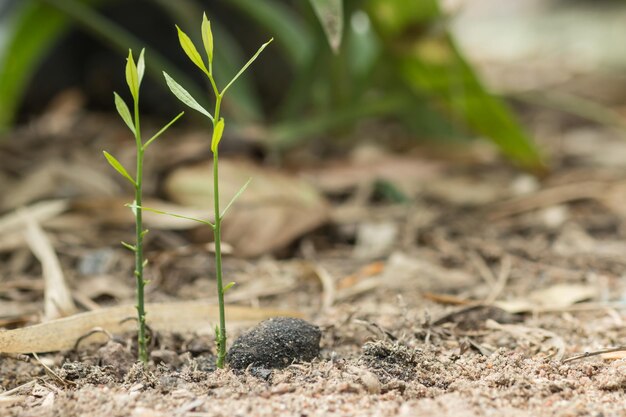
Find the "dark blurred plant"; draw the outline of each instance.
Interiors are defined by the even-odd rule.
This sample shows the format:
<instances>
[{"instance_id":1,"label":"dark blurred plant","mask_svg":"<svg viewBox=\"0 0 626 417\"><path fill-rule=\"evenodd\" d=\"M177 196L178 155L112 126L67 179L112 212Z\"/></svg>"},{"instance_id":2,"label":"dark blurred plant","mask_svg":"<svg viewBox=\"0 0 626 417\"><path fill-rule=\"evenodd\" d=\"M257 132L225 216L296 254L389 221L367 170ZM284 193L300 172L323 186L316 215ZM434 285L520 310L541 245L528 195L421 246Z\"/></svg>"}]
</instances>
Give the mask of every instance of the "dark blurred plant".
<instances>
[{"instance_id":1,"label":"dark blurred plant","mask_svg":"<svg viewBox=\"0 0 626 417\"><path fill-rule=\"evenodd\" d=\"M262 142L273 149L281 150L364 118L394 118L417 132L431 136L481 136L491 139L507 157L525 168L537 171L544 169L539 153L515 118L502 101L488 93L451 38L437 0L315 0L290 2L274 0L222 0L217 3L199 0L152 0L175 20L187 26L200 15L203 7L226 9L239 19L242 26L251 21L264 32L272 34L280 48L281 59L292 75L288 85L274 78L275 91L281 93L280 102L270 118L260 103L264 100L250 82L243 82L231 91L224 110L230 112L233 127L246 127L263 122L268 128L254 130ZM0 126L9 124L26 84L51 42L73 21L120 50L150 43L136 39L130 32L98 13L97 5L116 0L22 0L12 14L10 36L0 55L16 54L17 59L0 65ZM217 72L232 75L245 61L245 54L234 39L234 34L218 24L219 18L213 28L226 45ZM206 88L185 76L185 72L156 53L152 53L155 64L183 83L195 97ZM267 62L268 72L275 68L276 62ZM152 78L159 74L147 73Z\"/></svg>"}]
</instances>

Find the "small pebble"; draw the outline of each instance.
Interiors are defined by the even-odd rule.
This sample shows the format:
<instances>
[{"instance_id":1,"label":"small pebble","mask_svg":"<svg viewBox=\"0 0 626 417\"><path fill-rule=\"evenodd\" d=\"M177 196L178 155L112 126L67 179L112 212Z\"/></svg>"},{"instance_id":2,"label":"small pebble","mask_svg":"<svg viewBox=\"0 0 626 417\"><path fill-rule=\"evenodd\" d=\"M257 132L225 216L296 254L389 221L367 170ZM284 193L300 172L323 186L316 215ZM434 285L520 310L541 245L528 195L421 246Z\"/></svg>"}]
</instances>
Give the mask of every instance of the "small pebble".
<instances>
[{"instance_id":1,"label":"small pebble","mask_svg":"<svg viewBox=\"0 0 626 417\"><path fill-rule=\"evenodd\" d=\"M377 376L373 373L368 371L364 371L359 377L360 381L370 394L380 394L381 390L381 384Z\"/></svg>"},{"instance_id":2,"label":"small pebble","mask_svg":"<svg viewBox=\"0 0 626 417\"><path fill-rule=\"evenodd\" d=\"M227 355L227 361L232 368L241 370L251 366L272 369L283 368L295 362L304 362L311 361L319 355L320 347L321 332L318 327L303 320L293 318L277 317L262 322L236 339Z\"/></svg>"}]
</instances>

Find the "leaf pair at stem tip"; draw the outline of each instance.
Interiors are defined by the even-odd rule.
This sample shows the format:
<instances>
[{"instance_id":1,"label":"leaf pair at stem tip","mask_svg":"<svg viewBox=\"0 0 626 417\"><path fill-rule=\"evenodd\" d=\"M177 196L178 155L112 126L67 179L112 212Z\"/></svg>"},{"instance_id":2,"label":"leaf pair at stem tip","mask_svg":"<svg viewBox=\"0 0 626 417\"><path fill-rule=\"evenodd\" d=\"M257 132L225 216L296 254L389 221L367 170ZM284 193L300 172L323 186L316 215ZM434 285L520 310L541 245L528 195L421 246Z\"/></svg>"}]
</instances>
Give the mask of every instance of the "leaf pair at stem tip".
<instances>
[{"instance_id":1,"label":"leaf pair at stem tip","mask_svg":"<svg viewBox=\"0 0 626 417\"><path fill-rule=\"evenodd\" d=\"M213 37L210 22L204 13L201 29L202 40L207 57L208 68L203 58L188 35L176 25L179 40L181 47L190 60L209 78L215 94L217 103L216 112L218 112L219 104L228 88L235 82L256 59L266 46L273 41L273 38L261 46L253 56L220 92L215 81L212 70L213 56ZM223 117L216 121L218 114L214 116L206 109L183 87L179 84L168 74L163 72L167 84L171 91L182 103L195 110L207 117L213 122L214 127L211 144L211 149L213 153L217 153L217 148L222 136L224 129L224 122Z\"/></svg>"}]
</instances>

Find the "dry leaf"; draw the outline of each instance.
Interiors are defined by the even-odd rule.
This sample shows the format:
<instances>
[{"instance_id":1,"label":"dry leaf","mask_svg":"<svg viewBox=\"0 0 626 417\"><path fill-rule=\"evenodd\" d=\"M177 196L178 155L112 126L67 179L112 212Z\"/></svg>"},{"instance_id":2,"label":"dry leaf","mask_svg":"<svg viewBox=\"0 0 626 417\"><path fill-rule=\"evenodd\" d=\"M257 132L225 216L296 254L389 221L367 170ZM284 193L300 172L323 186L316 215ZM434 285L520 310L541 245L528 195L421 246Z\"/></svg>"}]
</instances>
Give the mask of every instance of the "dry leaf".
<instances>
[{"instance_id":1,"label":"dry leaf","mask_svg":"<svg viewBox=\"0 0 626 417\"><path fill-rule=\"evenodd\" d=\"M284 247L305 233L325 223L328 218L328 206L322 196L309 183L284 173L259 167L247 162L228 160L220 160L220 199L222 210L248 180L252 178L251 184L232 206L223 222L222 239L233 246L240 256L257 256ZM180 168L174 172L165 180L165 189L168 196L175 202L182 205L212 211L213 201L212 164L201 164L194 166Z\"/></svg>"},{"instance_id":2,"label":"dry leaf","mask_svg":"<svg viewBox=\"0 0 626 417\"><path fill-rule=\"evenodd\" d=\"M597 286L578 284L560 284L531 292L528 297L531 301L534 301L537 305L555 308L562 308L570 306L578 302L596 298L599 294L599 290Z\"/></svg>"},{"instance_id":3,"label":"dry leaf","mask_svg":"<svg viewBox=\"0 0 626 417\"><path fill-rule=\"evenodd\" d=\"M53 197L57 197L61 194L65 196L93 196L114 195L119 192L119 186L108 176L96 167L90 166L85 163L71 163L55 160L41 165L26 175L11 188L5 191L4 197L0 203L0 209L11 209L28 204L33 201Z\"/></svg>"},{"instance_id":4,"label":"dry leaf","mask_svg":"<svg viewBox=\"0 0 626 417\"><path fill-rule=\"evenodd\" d=\"M537 309L541 310L546 309L555 310L567 308L578 302L596 298L598 295L599 289L595 286L579 284L559 284L532 292L525 298L494 302L495 305L511 313L516 313L531 312Z\"/></svg>"},{"instance_id":5,"label":"dry leaf","mask_svg":"<svg viewBox=\"0 0 626 417\"><path fill-rule=\"evenodd\" d=\"M49 200L36 203L27 208L30 217L40 224L63 213L68 208L68 202L65 200ZM0 217L0 236L11 232L21 231L24 226L24 221L18 210L15 210Z\"/></svg>"},{"instance_id":6,"label":"dry leaf","mask_svg":"<svg viewBox=\"0 0 626 417\"><path fill-rule=\"evenodd\" d=\"M397 186L404 191L411 192L423 184L439 176L441 172L441 165L424 159L399 157L388 155L380 151L374 151L361 148L356 151L351 160L332 164L318 169L306 171L304 175L319 189L328 193L342 193L364 184L371 184L378 180L386 180Z\"/></svg>"},{"instance_id":7,"label":"dry leaf","mask_svg":"<svg viewBox=\"0 0 626 417\"><path fill-rule=\"evenodd\" d=\"M399 252L392 254L389 258L382 275L383 280L390 285L398 288L407 287L412 287L432 292L444 292L454 290L466 289L476 284L479 281L477 277L461 269L448 269L434 263L416 254L410 254Z\"/></svg>"},{"instance_id":8,"label":"dry leaf","mask_svg":"<svg viewBox=\"0 0 626 417\"><path fill-rule=\"evenodd\" d=\"M136 330L136 322L128 319L136 316L135 306L125 305L93 311L14 330L0 331L0 353L32 353L51 352L73 348L79 338L85 336L95 328L99 328L113 334ZM179 332L213 332L212 321L214 325L219 316L218 307L202 300L196 301L146 304L147 323L154 331ZM226 306L226 317L229 325L255 322L278 316L301 317L299 312L252 308L239 306ZM102 342L104 335L100 332L89 336L83 343Z\"/></svg>"},{"instance_id":9,"label":"dry leaf","mask_svg":"<svg viewBox=\"0 0 626 417\"><path fill-rule=\"evenodd\" d=\"M496 181L484 181L480 182L463 176L464 177L444 177L423 183L424 192L436 198L458 206L474 206L492 203L502 198L501 186Z\"/></svg>"}]
</instances>

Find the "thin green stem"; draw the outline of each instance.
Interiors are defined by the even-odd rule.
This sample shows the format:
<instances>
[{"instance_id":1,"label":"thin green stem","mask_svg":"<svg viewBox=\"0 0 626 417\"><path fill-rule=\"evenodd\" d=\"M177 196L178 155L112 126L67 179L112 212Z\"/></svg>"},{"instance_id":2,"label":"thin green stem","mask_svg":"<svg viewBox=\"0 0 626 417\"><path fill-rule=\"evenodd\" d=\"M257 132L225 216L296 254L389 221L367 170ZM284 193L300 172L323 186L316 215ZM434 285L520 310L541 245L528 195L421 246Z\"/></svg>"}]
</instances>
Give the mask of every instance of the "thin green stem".
<instances>
[{"instance_id":1,"label":"thin green stem","mask_svg":"<svg viewBox=\"0 0 626 417\"><path fill-rule=\"evenodd\" d=\"M213 175L214 197L214 215L215 219L214 228L215 256L217 288L220 322L217 337L217 360L216 364L219 369L224 367L226 352L226 331L225 314L224 295L222 271L221 246L221 223L219 193L218 151L216 148L213 155ZM214 130L219 117L220 108L222 96L217 95L215 108L213 126Z\"/></svg>"},{"instance_id":2,"label":"thin green stem","mask_svg":"<svg viewBox=\"0 0 626 417\"><path fill-rule=\"evenodd\" d=\"M145 364L148 360L147 344L146 337L146 325L145 327L146 316L144 304L144 288L145 284L144 275L143 242L144 235L141 205L142 207L142 190L143 168L144 150L141 138L141 134L139 112L139 101L138 96L134 103L135 134L137 153L135 188L135 204L134 210L136 228L135 263L135 269L136 287L138 322L139 326L138 333L138 354L139 360Z\"/></svg>"}]
</instances>

